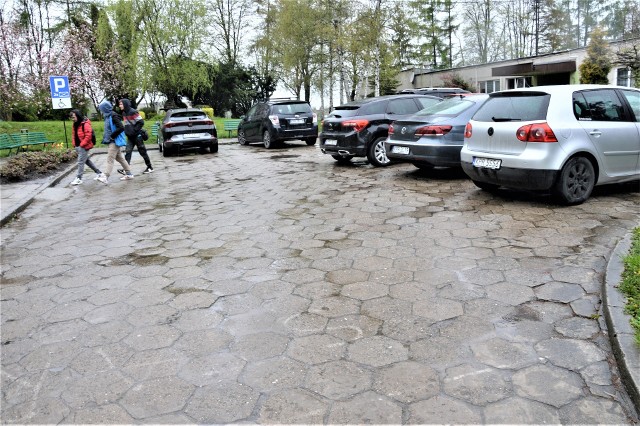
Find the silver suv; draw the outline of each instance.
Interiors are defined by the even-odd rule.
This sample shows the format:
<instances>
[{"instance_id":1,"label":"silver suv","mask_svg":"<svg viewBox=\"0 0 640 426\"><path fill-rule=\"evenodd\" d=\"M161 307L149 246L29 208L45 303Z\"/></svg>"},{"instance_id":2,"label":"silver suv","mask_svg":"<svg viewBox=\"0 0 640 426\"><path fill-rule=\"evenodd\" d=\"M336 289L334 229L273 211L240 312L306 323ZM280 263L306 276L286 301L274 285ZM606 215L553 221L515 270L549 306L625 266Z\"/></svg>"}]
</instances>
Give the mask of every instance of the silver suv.
<instances>
[{"instance_id":1,"label":"silver suv","mask_svg":"<svg viewBox=\"0 0 640 426\"><path fill-rule=\"evenodd\" d=\"M517 189L540 191L549 191L565 204L579 204L587 199L596 185L640 180L640 89L599 85L566 85L562 86L547 86L494 92L466 125L464 145L461 152L461 164L465 172L480 189L492 190L502 186Z\"/></svg>"}]
</instances>

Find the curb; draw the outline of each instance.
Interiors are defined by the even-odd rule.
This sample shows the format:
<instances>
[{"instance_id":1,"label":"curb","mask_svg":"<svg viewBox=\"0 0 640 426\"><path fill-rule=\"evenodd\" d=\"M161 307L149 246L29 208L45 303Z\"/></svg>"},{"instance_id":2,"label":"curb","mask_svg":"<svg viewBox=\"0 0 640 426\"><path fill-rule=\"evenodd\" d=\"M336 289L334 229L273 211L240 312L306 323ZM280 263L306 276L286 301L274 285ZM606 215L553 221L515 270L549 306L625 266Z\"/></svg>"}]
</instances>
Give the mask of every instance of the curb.
<instances>
[{"instance_id":1,"label":"curb","mask_svg":"<svg viewBox=\"0 0 640 426\"><path fill-rule=\"evenodd\" d=\"M618 289L624 269L622 258L628 254L631 246L631 232L628 232L618 243L610 256L607 266L602 290L604 315L608 330L613 352L619 369L622 381L636 410L640 411L640 349L634 339L634 331L630 324L630 315L623 312L626 301L624 296Z\"/></svg>"}]
</instances>

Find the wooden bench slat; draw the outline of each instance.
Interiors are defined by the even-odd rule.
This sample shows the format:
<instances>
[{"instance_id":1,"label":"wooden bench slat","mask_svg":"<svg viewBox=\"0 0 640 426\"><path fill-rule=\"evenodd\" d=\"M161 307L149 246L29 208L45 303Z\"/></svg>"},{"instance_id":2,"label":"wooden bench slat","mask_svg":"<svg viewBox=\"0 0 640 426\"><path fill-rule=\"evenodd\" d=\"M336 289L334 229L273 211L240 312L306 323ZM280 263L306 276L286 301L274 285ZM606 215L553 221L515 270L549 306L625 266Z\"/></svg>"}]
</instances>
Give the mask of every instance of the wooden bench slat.
<instances>
[{"instance_id":1,"label":"wooden bench slat","mask_svg":"<svg viewBox=\"0 0 640 426\"><path fill-rule=\"evenodd\" d=\"M241 119L228 119L223 121L223 129L228 132L228 136L230 137L232 131L237 130L239 123L243 120Z\"/></svg>"}]
</instances>

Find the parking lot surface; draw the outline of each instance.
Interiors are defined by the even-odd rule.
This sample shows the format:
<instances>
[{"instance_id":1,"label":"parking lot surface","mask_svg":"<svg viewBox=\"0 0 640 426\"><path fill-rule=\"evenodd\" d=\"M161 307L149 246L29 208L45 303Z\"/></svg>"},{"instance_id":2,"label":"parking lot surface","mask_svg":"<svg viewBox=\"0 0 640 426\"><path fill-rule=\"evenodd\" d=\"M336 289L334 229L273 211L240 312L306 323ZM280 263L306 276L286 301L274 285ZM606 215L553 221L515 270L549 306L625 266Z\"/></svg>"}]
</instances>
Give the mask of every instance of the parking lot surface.
<instances>
[{"instance_id":1,"label":"parking lot surface","mask_svg":"<svg viewBox=\"0 0 640 426\"><path fill-rule=\"evenodd\" d=\"M640 193L632 185L598 188L585 204L572 207L555 206L546 197L509 191L481 192L459 170L420 171L407 164L378 169L364 163L341 166L315 148L293 142L273 151L257 146L221 145L218 153L164 158L156 151L150 153L156 172L123 183L114 177L108 186L87 178L79 187L66 186L67 181L41 192L19 217L2 228L1 344L2 423L447 423L565 423L631 424L639 420L621 384L601 313L601 289L607 258L620 238L639 223ZM133 171L145 168L136 153Z\"/></svg>"}]
</instances>

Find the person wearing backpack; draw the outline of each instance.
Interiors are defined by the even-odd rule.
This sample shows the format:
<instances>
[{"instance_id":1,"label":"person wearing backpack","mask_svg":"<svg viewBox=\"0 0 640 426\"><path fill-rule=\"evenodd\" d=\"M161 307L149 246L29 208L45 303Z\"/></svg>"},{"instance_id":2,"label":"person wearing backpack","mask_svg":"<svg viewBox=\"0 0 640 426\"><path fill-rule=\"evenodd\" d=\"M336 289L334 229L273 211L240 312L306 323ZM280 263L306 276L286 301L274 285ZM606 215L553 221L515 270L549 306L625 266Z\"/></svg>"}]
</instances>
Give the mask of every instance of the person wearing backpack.
<instances>
[{"instance_id":1,"label":"person wearing backpack","mask_svg":"<svg viewBox=\"0 0 640 426\"><path fill-rule=\"evenodd\" d=\"M85 165L92 169L98 176L98 178L104 176L91 160L88 155L90 150L94 147L95 135L89 119L85 117L77 108L70 112L70 117L73 122L72 141L78 155L77 170L77 177L69 184L74 185L79 185L83 183L82 179L85 167Z\"/></svg>"},{"instance_id":2,"label":"person wearing backpack","mask_svg":"<svg viewBox=\"0 0 640 426\"><path fill-rule=\"evenodd\" d=\"M122 98L119 102L119 107L122 114L124 127L124 131L127 137L127 142L125 154L125 158L130 165L134 147L137 147L139 153L145 162L147 168L141 173L146 174L152 173L154 170L147 152L141 132L144 125L144 121L136 109L132 108L130 99ZM124 174L124 170L119 168L117 173Z\"/></svg>"},{"instance_id":3,"label":"person wearing backpack","mask_svg":"<svg viewBox=\"0 0 640 426\"><path fill-rule=\"evenodd\" d=\"M121 151L121 146L126 146L126 138L124 134L124 128L121 117L113 111L113 106L107 99L100 103L98 108L104 119L104 132L102 142L103 145L107 145L107 152L106 169L104 175L97 178L102 183L107 184L114 165L115 160L123 167L124 175L120 180L129 180L134 178L129 165Z\"/></svg>"}]
</instances>

